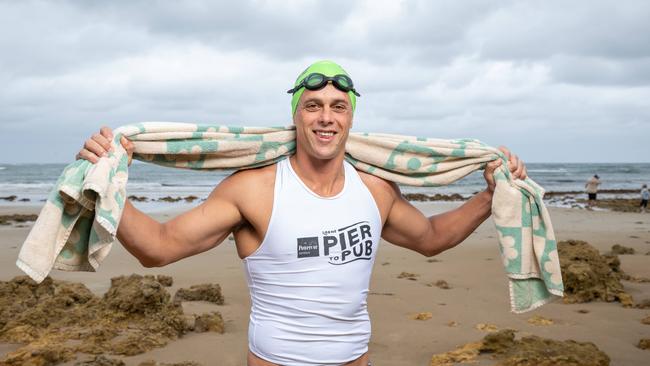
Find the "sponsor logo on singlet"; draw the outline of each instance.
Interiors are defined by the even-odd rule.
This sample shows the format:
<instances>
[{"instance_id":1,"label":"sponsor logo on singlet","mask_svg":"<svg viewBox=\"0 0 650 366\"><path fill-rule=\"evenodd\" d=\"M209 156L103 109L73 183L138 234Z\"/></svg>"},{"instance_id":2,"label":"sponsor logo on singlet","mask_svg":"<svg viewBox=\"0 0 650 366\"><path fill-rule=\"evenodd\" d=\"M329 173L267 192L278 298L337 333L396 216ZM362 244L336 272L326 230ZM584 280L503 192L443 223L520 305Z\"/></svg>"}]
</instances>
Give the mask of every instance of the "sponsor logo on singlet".
<instances>
[{"instance_id":1,"label":"sponsor logo on singlet","mask_svg":"<svg viewBox=\"0 0 650 366\"><path fill-rule=\"evenodd\" d=\"M338 229L326 230L322 231L320 235L314 236L297 238L297 257L300 258L326 256L330 264L336 265L340 265L352 262L358 260L370 260L373 253L371 228L368 221L362 221Z\"/></svg>"}]
</instances>

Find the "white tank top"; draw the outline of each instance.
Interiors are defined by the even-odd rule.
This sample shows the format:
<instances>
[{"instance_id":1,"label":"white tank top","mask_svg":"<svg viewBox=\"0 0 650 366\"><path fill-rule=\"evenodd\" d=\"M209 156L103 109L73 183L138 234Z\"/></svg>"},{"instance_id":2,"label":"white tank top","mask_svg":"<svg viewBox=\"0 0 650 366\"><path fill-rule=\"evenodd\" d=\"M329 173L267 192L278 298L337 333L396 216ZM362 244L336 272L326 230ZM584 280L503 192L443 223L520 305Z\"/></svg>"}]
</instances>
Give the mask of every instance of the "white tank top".
<instances>
[{"instance_id":1,"label":"white tank top","mask_svg":"<svg viewBox=\"0 0 650 366\"><path fill-rule=\"evenodd\" d=\"M277 164L273 209L266 235L259 248L243 260L252 303L249 327L249 349L259 357L280 365L340 365L353 360L367 352L371 329L366 300L371 272L376 256L381 230L381 219L375 201L351 164L344 163L345 177L343 190L334 197L319 197L302 182L292 168L288 158Z\"/></svg>"}]
</instances>

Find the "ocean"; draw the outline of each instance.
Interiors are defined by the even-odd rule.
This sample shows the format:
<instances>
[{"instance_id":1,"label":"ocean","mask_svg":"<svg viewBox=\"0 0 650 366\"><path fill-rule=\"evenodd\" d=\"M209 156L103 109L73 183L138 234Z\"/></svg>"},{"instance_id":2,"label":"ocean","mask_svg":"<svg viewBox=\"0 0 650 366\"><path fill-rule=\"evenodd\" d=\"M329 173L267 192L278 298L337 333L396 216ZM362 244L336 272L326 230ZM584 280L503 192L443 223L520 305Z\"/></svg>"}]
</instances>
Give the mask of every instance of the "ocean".
<instances>
[{"instance_id":1,"label":"ocean","mask_svg":"<svg viewBox=\"0 0 650 366\"><path fill-rule=\"evenodd\" d=\"M172 203L155 201L163 197L184 197L192 195L204 199L219 182L233 172L227 171L196 171L180 169L172 169L136 162L130 168L127 189L129 195L148 197L149 202L135 202L136 207L146 210L155 210L175 206L195 206L200 200L192 202L181 201ZM602 190L640 190L642 184L650 184L650 163L527 163L529 176L549 192L583 191L585 182L596 173L600 176ZM66 164L0 164L0 205L29 205L42 204ZM474 172L464 179L445 187L401 187L403 193L444 194L458 193L466 197L485 188L482 172ZM626 198L636 198L639 194L618 192L602 196ZM562 200L551 200L550 205L562 205ZM2 198L12 195L17 197L12 202Z\"/></svg>"}]
</instances>

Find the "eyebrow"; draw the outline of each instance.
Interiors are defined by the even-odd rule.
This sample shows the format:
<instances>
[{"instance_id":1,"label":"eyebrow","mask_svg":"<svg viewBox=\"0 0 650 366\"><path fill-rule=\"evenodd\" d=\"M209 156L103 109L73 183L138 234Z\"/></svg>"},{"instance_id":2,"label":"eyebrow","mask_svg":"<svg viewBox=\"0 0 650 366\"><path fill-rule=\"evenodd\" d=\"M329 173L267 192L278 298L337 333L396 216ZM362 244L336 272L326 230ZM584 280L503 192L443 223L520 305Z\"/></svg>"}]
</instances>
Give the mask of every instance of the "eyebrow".
<instances>
[{"instance_id":1,"label":"eyebrow","mask_svg":"<svg viewBox=\"0 0 650 366\"><path fill-rule=\"evenodd\" d=\"M323 100L319 98L309 98L304 101L303 104L306 104L310 102L315 102L319 104L323 104ZM349 103L346 99L342 98L337 98L332 100L331 104L343 103L347 105L349 105Z\"/></svg>"}]
</instances>

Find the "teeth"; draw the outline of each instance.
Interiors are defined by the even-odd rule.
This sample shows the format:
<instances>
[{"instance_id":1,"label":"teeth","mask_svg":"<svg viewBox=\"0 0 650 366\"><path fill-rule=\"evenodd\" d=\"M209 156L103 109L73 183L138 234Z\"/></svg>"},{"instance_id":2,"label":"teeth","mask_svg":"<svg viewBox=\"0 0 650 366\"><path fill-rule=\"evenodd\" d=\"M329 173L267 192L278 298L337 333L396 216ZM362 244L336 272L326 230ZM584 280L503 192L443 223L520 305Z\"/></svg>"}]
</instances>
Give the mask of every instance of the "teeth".
<instances>
[{"instance_id":1,"label":"teeth","mask_svg":"<svg viewBox=\"0 0 650 366\"><path fill-rule=\"evenodd\" d=\"M334 132L327 132L321 131L317 131L317 134L321 136L328 136L326 137L333 136L334 134Z\"/></svg>"}]
</instances>

